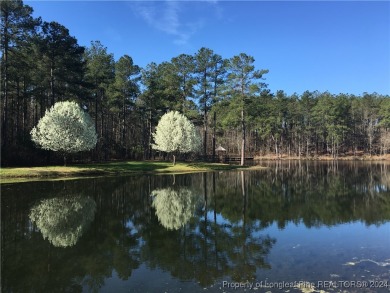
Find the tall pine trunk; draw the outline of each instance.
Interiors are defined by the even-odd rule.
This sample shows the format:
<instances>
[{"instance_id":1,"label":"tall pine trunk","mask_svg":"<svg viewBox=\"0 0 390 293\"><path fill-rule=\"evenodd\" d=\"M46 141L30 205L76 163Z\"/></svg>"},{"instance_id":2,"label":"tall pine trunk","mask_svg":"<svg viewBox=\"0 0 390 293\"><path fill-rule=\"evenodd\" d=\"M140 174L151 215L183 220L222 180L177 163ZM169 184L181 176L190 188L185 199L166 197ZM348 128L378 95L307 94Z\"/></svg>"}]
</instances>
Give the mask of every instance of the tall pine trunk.
<instances>
[{"instance_id":1,"label":"tall pine trunk","mask_svg":"<svg viewBox=\"0 0 390 293\"><path fill-rule=\"evenodd\" d=\"M55 100L54 85L54 63L52 60L50 70L50 91L51 105L49 106L53 106L55 104Z\"/></svg>"},{"instance_id":2,"label":"tall pine trunk","mask_svg":"<svg viewBox=\"0 0 390 293\"><path fill-rule=\"evenodd\" d=\"M203 150L203 154L206 161L207 152L207 94L205 90L204 97L204 118L203 116L204 122L204 133Z\"/></svg>"},{"instance_id":3,"label":"tall pine trunk","mask_svg":"<svg viewBox=\"0 0 390 293\"><path fill-rule=\"evenodd\" d=\"M126 113L125 96L123 97L122 114L122 125L121 142L126 149L125 139L126 133L126 125L125 127L126 121Z\"/></svg>"},{"instance_id":4,"label":"tall pine trunk","mask_svg":"<svg viewBox=\"0 0 390 293\"><path fill-rule=\"evenodd\" d=\"M2 148L5 154L7 147L7 132L8 124L7 126L8 120L8 47L9 43L8 32L8 11L4 11L4 28L2 32L4 35L4 48L2 54L3 52L3 65L4 63L3 74L4 79L3 82L3 90L4 100L3 113L2 134Z\"/></svg>"},{"instance_id":5,"label":"tall pine trunk","mask_svg":"<svg viewBox=\"0 0 390 293\"><path fill-rule=\"evenodd\" d=\"M242 136L241 153L241 166L243 166L245 162L245 151L246 137L246 133L244 115L244 109L242 109L241 112L242 131Z\"/></svg>"},{"instance_id":6,"label":"tall pine trunk","mask_svg":"<svg viewBox=\"0 0 390 293\"><path fill-rule=\"evenodd\" d=\"M148 140L149 138L148 145L148 159L151 159L152 155L152 111L150 107L149 112L149 136Z\"/></svg>"},{"instance_id":7,"label":"tall pine trunk","mask_svg":"<svg viewBox=\"0 0 390 293\"><path fill-rule=\"evenodd\" d=\"M214 110L213 121L213 128L212 145L212 149L213 147L212 154L212 161L215 162L216 152L216 122L216 113Z\"/></svg>"}]
</instances>

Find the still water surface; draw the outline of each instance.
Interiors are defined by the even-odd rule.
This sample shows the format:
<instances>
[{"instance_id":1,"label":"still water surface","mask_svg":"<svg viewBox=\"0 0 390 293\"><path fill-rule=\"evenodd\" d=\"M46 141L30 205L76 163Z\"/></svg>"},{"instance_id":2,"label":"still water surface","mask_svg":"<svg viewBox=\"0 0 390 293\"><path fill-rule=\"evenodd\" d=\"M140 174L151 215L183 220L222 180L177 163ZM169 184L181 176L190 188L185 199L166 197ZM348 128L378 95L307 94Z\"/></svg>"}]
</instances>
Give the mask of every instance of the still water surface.
<instances>
[{"instance_id":1,"label":"still water surface","mask_svg":"<svg viewBox=\"0 0 390 293\"><path fill-rule=\"evenodd\" d=\"M390 245L390 166L382 163L285 162L281 163L263 162L268 168L263 170L218 172L180 175L151 175L24 183L2 185L1 206L2 292L244 292L359 292L390 292ZM232 286L243 286L236 290Z\"/></svg>"}]
</instances>

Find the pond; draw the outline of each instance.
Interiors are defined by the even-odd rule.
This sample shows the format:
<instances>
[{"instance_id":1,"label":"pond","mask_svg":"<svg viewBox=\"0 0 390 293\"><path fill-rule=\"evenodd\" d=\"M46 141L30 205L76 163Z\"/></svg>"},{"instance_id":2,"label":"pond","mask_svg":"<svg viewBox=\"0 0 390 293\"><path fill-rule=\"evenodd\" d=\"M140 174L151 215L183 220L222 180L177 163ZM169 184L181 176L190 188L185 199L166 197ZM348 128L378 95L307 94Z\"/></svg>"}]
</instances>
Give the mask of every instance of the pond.
<instances>
[{"instance_id":1,"label":"pond","mask_svg":"<svg viewBox=\"0 0 390 293\"><path fill-rule=\"evenodd\" d=\"M368 292L390 292L390 165L383 163L339 162L262 162L266 169L251 171L230 171L175 175L150 175L20 183L16 184L2 184L1 207L1 254L2 292L244 292Z\"/></svg>"}]
</instances>

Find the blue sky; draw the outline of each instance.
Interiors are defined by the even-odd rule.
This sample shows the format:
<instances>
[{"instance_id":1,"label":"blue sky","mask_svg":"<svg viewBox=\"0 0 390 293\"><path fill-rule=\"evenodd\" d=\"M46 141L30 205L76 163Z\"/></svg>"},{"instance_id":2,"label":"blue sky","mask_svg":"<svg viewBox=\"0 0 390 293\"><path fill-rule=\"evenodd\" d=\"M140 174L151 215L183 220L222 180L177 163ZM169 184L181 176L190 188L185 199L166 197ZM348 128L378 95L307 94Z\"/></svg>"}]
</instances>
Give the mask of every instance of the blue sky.
<instances>
[{"instance_id":1,"label":"blue sky","mask_svg":"<svg viewBox=\"0 0 390 293\"><path fill-rule=\"evenodd\" d=\"M103 1L23 1L34 8L34 16L41 16L44 21L56 21L68 28L71 35L77 39L80 45L89 46L91 41L99 40L117 60L124 54L131 56L136 64L144 68L148 63L168 61L182 53L194 54L202 47L206 47L225 58L229 58L242 52L254 56L256 69L270 69L265 77L271 91L282 90L289 94L296 93L300 94L306 90L328 91L335 94L341 93L358 94L365 92L390 95L390 1L325 1L272 1Z\"/></svg>"}]
</instances>

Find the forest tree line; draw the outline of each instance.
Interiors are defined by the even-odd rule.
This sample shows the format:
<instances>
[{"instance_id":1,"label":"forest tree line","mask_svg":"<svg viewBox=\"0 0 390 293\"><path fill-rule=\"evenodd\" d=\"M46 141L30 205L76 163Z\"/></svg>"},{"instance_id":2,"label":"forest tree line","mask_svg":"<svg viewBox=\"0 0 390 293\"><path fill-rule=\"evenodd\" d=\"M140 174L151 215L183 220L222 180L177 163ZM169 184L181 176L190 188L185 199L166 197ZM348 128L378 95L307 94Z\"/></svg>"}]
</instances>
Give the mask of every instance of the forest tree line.
<instances>
[{"instance_id":1,"label":"forest tree line","mask_svg":"<svg viewBox=\"0 0 390 293\"><path fill-rule=\"evenodd\" d=\"M390 97L386 95L364 93L358 96L349 94L334 94L327 92L307 91L302 94L287 95L284 91L271 92L265 83L268 70L255 68L254 57L243 53L226 59L204 46L192 55L182 54L159 64L152 62L143 68L135 64L129 54L116 59L100 41L92 41L89 47L80 46L75 37L71 36L67 28L56 22L48 22L32 16L33 9L19 0L1 1L1 149L2 165L39 164L56 161L57 157L52 153L38 149L31 141L30 131L49 108L59 101L77 101L93 118L98 136L98 143L93 151L76 156L75 159L100 161L114 159L150 159L156 155L152 148L152 134L161 116L171 110L179 111L189 118L199 129L203 142L199 157L211 159L215 154L215 148L220 145L227 149L227 153L238 155L244 151L249 156L273 154L306 157L329 154L335 157L344 154L361 154L377 155L389 153L390 147Z\"/></svg>"}]
</instances>

